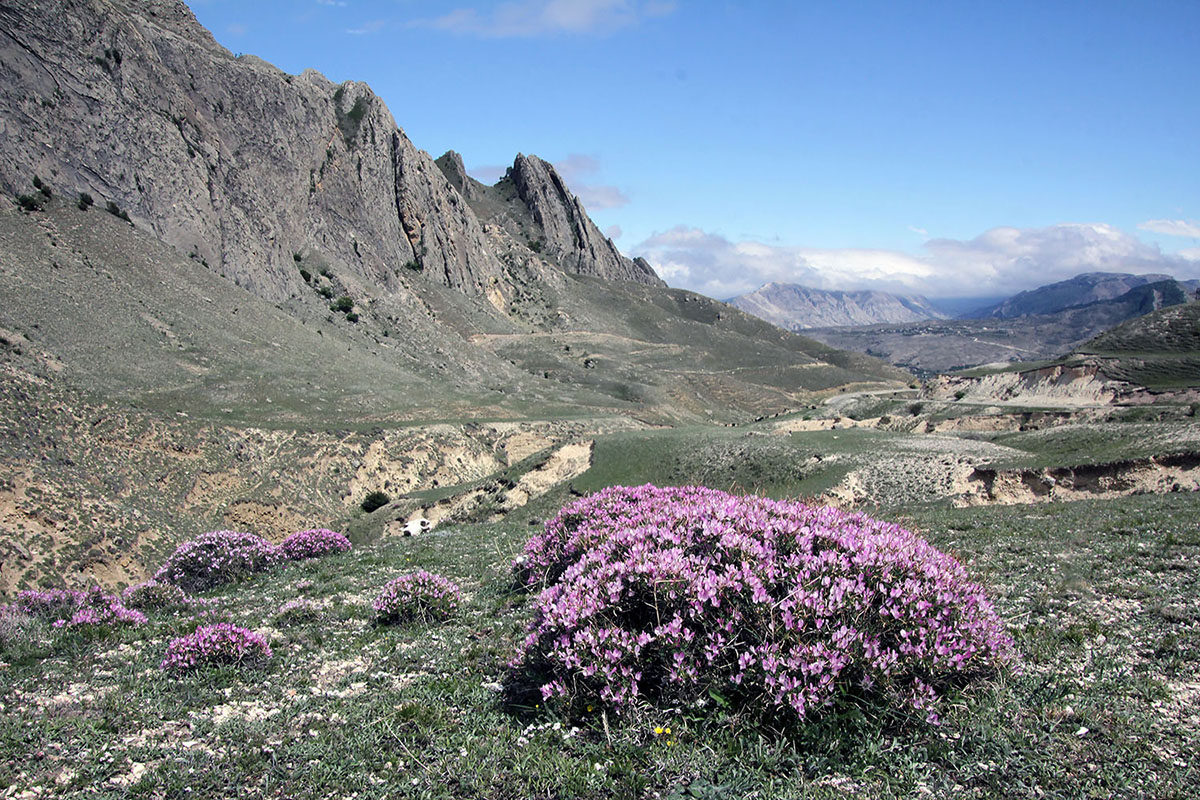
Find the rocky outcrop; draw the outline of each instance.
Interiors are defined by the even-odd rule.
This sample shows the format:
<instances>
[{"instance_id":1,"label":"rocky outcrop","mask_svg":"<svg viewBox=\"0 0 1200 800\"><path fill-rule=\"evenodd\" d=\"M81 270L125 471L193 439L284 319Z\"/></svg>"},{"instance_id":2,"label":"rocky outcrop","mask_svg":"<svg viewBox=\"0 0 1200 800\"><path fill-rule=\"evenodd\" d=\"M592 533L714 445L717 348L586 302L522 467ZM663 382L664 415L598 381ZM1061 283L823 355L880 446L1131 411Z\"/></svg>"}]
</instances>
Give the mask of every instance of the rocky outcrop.
<instances>
[{"instance_id":1,"label":"rocky outcrop","mask_svg":"<svg viewBox=\"0 0 1200 800\"><path fill-rule=\"evenodd\" d=\"M431 280L472 296L492 292L507 279L496 249L470 206L471 184L456 156L451 180L400 131L384 103L363 83L334 84L313 70L292 76L253 56L235 57L215 42L182 2L163 0L128 4L105 0L65 0L53 3L0 3L0 190L10 197L32 191L35 177L63 195L90 194L102 208L110 202L135 224L265 299L278 303L302 291L297 260L386 292L401 291L407 281ZM653 272L622 257L585 216L581 205L564 190L550 195L541 187L562 183L540 160L517 159L535 216L545 221L547 244L566 271L657 283Z\"/></svg>"},{"instance_id":2,"label":"rocky outcrop","mask_svg":"<svg viewBox=\"0 0 1200 800\"><path fill-rule=\"evenodd\" d=\"M450 150L434 161L447 180L466 200L470 201L479 198L480 192L477 188L478 183L467 174L461 155L454 150Z\"/></svg>"},{"instance_id":3,"label":"rocky outcrop","mask_svg":"<svg viewBox=\"0 0 1200 800\"><path fill-rule=\"evenodd\" d=\"M923 297L899 295L877 291L828 291L793 284L770 282L753 292L730 299L730 304L760 318L790 330L799 330L828 327L912 322L931 319L941 319L946 316L938 311Z\"/></svg>"},{"instance_id":4,"label":"rocky outcrop","mask_svg":"<svg viewBox=\"0 0 1200 800\"><path fill-rule=\"evenodd\" d=\"M613 280L624 280L659 286L666 286L644 259L632 260L621 255L611 240L603 235L587 215L580 200L569 191L561 177L552 166L538 157L518 154L506 179L512 182L518 197L540 230L541 238L532 240L532 244L566 271Z\"/></svg>"}]
</instances>

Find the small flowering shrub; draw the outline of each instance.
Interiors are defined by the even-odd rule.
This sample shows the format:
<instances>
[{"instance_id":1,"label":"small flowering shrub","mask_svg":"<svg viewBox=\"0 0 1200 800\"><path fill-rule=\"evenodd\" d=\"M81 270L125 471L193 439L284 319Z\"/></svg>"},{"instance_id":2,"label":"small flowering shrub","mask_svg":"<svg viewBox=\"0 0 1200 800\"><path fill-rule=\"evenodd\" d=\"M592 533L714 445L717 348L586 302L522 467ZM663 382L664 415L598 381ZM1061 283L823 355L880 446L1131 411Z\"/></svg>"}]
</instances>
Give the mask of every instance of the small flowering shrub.
<instances>
[{"instance_id":1,"label":"small flowering shrub","mask_svg":"<svg viewBox=\"0 0 1200 800\"><path fill-rule=\"evenodd\" d=\"M167 611L189 608L194 602L183 589L173 584L158 581L153 579L126 588L122 593L122 603L129 608L142 611Z\"/></svg>"},{"instance_id":2,"label":"small flowering shrub","mask_svg":"<svg viewBox=\"0 0 1200 800\"><path fill-rule=\"evenodd\" d=\"M148 619L138 611L125 607L117 596L106 593L98 586L86 592L71 590L26 591L18 593L16 609L22 613L44 621L52 621L53 628L73 628L144 624Z\"/></svg>"},{"instance_id":3,"label":"small flowering shrub","mask_svg":"<svg viewBox=\"0 0 1200 800\"><path fill-rule=\"evenodd\" d=\"M15 607L17 611L38 619L51 621L69 616L84 603L87 597L86 593L78 590L50 589L52 590L27 590L18 592Z\"/></svg>"},{"instance_id":4,"label":"small flowering shrub","mask_svg":"<svg viewBox=\"0 0 1200 800\"><path fill-rule=\"evenodd\" d=\"M278 565L282 558L279 547L256 535L229 531L216 531L203 534L180 545L155 574L154 580L175 585L189 593L207 590L218 585L235 581Z\"/></svg>"},{"instance_id":5,"label":"small flowering shrub","mask_svg":"<svg viewBox=\"0 0 1200 800\"><path fill-rule=\"evenodd\" d=\"M173 639L169 644L160 667L169 672L181 673L208 666L232 665L254 667L263 665L272 655L271 649L262 635L247 629L226 623L199 626L192 634Z\"/></svg>"},{"instance_id":6,"label":"small flowering shrub","mask_svg":"<svg viewBox=\"0 0 1200 800\"><path fill-rule=\"evenodd\" d=\"M433 622L447 619L455 613L461 600L461 592L458 586L443 576L422 570L398 577L387 584L373 603L376 623L390 624L414 621Z\"/></svg>"},{"instance_id":7,"label":"small flowering shrub","mask_svg":"<svg viewBox=\"0 0 1200 800\"><path fill-rule=\"evenodd\" d=\"M325 529L313 529L294 533L285 538L279 545L284 559L295 561L349 551L351 544L343 534Z\"/></svg>"},{"instance_id":8,"label":"small flowering shrub","mask_svg":"<svg viewBox=\"0 0 1200 800\"><path fill-rule=\"evenodd\" d=\"M700 487L669 488L616 486L566 506L531 540L513 566L518 582L540 591L528 635L516 662L516 685L538 685L542 700L578 712L591 703L619 712L641 704L680 706L714 699L768 717L803 719L844 698L872 696L936 717L932 703L952 683L992 671L1012 658L1013 646L990 603L957 561L901 527L837 509L728 494Z\"/></svg>"},{"instance_id":9,"label":"small flowering shrub","mask_svg":"<svg viewBox=\"0 0 1200 800\"><path fill-rule=\"evenodd\" d=\"M324 612L321 606L311 600L304 598L296 598L285 603L278 609L274 616L274 623L282 627L289 627L317 622L323 618Z\"/></svg>"}]
</instances>

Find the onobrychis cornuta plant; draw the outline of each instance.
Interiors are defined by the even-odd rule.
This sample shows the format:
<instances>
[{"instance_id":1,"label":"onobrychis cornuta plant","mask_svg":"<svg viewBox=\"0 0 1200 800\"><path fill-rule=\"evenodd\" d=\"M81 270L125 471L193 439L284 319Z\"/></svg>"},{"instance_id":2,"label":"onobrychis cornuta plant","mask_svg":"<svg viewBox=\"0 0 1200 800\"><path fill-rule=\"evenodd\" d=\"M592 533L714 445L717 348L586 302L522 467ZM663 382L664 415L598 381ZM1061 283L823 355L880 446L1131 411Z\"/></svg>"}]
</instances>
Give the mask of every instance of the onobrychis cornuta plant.
<instances>
[{"instance_id":1,"label":"onobrychis cornuta plant","mask_svg":"<svg viewBox=\"0 0 1200 800\"><path fill-rule=\"evenodd\" d=\"M313 529L295 532L284 539L280 544L283 557L288 560L300 560L349 551L351 544L343 534L326 529Z\"/></svg>"},{"instance_id":2,"label":"onobrychis cornuta plant","mask_svg":"<svg viewBox=\"0 0 1200 800\"><path fill-rule=\"evenodd\" d=\"M169 644L160 666L163 670L180 673L207 666L233 665L238 666L262 666L273 654L266 640L262 635L248 629L227 623L199 626L193 633L173 639Z\"/></svg>"},{"instance_id":3,"label":"onobrychis cornuta plant","mask_svg":"<svg viewBox=\"0 0 1200 800\"><path fill-rule=\"evenodd\" d=\"M269 569L281 563L283 556L279 547L256 535L231 531L212 531L182 543L157 571L154 577L156 581L173 584L190 593L207 590L218 585L245 578L252 574Z\"/></svg>"},{"instance_id":4,"label":"onobrychis cornuta plant","mask_svg":"<svg viewBox=\"0 0 1200 800\"><path fill-rule=\"evenodd\" d=\"M996 670L1014 656L1013 644L989 601L956 560L903 528L856 513L750 496L741 497L701 487L659 488L614 487L567 505L531 540L513 566L519 582L539 592L529 633L514 664L519 681L539 686L542 699L575 712L592 703L619 713L643 704L676 706L714 698L767 717L803 719L845 698L872 696L922 712L935 722L934 700L951 684Z\"/></svg>"},{"instance_id":5,"label":"onobrychis cornuta plant","mask_svg":"<svg viewBox=\"0 0 1200 800\"><path fill-rule=\"evenodd\" d=\"M98 626L139 625L148 621L145 615L138 611L127 608L117 596L105 592L98 585L87 591L55 589L42 591L36 590L18 592L15 608L20 612L52 623L54 628L88 628Z\"/></svg>"},{"instance_id":6,"label":"onobrychis cornuta plant","mask_svg":"<svg viewBox=\"0 0 1200 800\"><path fill-rule=\"evenodd\" d=\"M443 576L423 570L397 577L389 582L373 602L376 623L391 624L417 621L424 622L437 622L448 618L456 612L461 599L461 590L456 584Z\"/></svg>"}]
</instances>

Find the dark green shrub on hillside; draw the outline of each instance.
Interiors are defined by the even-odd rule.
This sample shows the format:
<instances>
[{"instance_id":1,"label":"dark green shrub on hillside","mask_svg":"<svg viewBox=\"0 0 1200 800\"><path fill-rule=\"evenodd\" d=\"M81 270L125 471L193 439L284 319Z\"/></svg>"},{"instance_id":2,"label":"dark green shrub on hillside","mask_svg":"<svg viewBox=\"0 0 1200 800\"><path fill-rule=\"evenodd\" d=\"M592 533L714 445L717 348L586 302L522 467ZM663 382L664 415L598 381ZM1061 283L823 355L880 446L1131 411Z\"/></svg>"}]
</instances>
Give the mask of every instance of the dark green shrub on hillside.
<instances>
[{"instance_id":1,"label":"dark green shrub on hillside","mask_svg":"<svg viewBox=\"0 0 1200 800\"><path fill-rule=\"evenodd\" d=\"M369 493L365 496L360 505L364 512L370 513L388 504L391 498L386 492L376 490Z\"/></svg>"},{"instance_id":2,"label":"dark green shrub on hillside","mask_svg":"<svg viewBox=\"0 0 1200 800\"><path fill-rule=\"evenodd\" d=\"M350 312L345 315L347 320L352 323L356 323L360 318L359 314L354 312Z\"/></svg>"},{"instance_id":3,"label":"dark green shrub on hillside","mask_svg":"<svg viewBox=\"0 0 1200 800\"><path fill-rule=\"evenodd\" d=\"M415 272L419 272L423 271L423 265L417 259L413 259L403 264L404 268Z\"/></svg>"},{"instance_id":4,"label":"dark green shrub on hillside","mask_svg":"<svg viewBox=\"0 0 1200 800\"><path fill-rule=\"evenodd\" d=\"M330 305L330 310L348 314L352 311L354 304L353 299L348 296L341 296Z\"/></svg>"},{"instance_id":5,"label":"dark green shrub on hillside","mask_svg":"<svg viewBox=\"0 0 1200 800\"><path fill-rule=\"evenodd\" d=\"M106 210L111 214L127 222L130 222L129 214L123 210L113 201L109 200L106 204Z\"/></svg>"},{"instance_id":6,"label":"dark green shrub on hillside","mask_svg":"<svg viewBox=\"0 0 1200 800\"><path fill-rule=\"evenodd\" d=\"M299 271L302 278L306 283L311 283L312 279L312 275L308 271L304 269L300 269Z\"/></svg>"},{"instance_id":7,"label":"dark green shrub on hillside","mask_svg":"<svg viewBox=\"0 0 1200 800\"><path fill-rule=\"evenodd\" d=\"M17 196L17 202L20 207L27 212L40 211L43 209L45 201L44 195L36 194L34 195L25 194Z\"/></svg>"},{"instance_id":8,"label":"dark green shrub on hillside","mask_svg":"<svg viewBox=\"0 0 1200 800\"><path fill-rule=\"evenodd\" d=\"M94 200L91 195L85 192L80 192L77 205L80 209L85 211L94 204Z\"/></svg>"}]
</instances>

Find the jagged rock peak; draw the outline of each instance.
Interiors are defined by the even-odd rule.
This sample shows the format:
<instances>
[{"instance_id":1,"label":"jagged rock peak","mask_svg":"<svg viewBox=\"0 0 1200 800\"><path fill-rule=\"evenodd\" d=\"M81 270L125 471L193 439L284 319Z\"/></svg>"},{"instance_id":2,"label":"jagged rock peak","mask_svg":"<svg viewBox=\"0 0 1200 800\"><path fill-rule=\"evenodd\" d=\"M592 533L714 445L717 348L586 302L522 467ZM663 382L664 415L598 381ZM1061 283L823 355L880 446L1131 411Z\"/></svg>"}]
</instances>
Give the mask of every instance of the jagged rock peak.
<instances>
[{"instance_id":1,"label":"jagged rock peak","mask_svg":"<svg viewBox=\"0 0 1200 800\"><path fill-rule=\"evenodd\" d=\"M435 162L449 183L467 200L475 199L477 192L473 180L466 172L461 155L454 150L450 150L438 158Z\"/></svg>"},{"instance_id":2,"label":"jagged rock peak","mask_svg":"<svg viewBox=\"0 0 1200 800\"><path fill-rule=\"evenodd\" d=\"M512 181L519 198L542 231L543 237L540 245L545 253L567 271L614 280L624 280L659 286L666 286L644 259L634 261L622 255L610 239L604 236L588 216L580 200L572 194L553 166L534 155L518 154L506 178Z\"/></svg>"}]
</instances>

